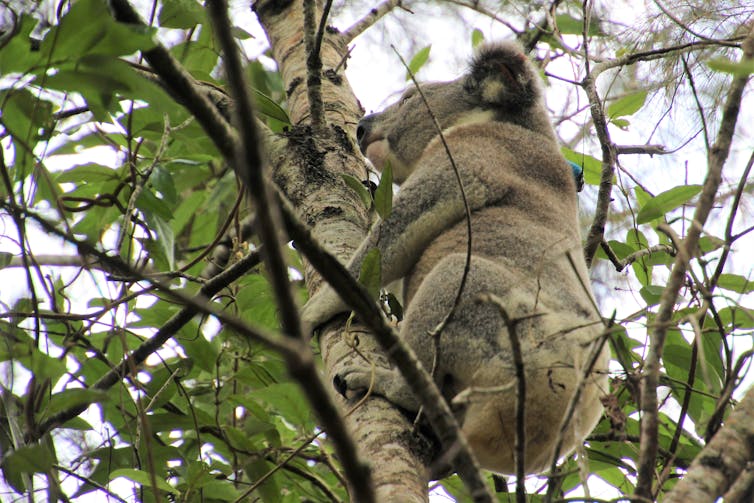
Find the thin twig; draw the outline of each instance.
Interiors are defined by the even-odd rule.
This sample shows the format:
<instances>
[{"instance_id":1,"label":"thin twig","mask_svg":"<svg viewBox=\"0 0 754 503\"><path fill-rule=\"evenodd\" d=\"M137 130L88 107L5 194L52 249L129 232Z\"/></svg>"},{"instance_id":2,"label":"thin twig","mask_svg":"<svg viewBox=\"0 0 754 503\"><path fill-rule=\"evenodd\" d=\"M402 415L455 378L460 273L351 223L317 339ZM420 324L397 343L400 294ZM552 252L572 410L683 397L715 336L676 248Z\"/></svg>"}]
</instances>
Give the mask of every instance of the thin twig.
<instances>
[{"instance_id":1,"label":"thin twig","mask_svg":"<svg viewBox=\"0 0 754 503\"><path fill-rule=\"evenodd\" d=\"M459 304L463 293L470 269L470 265L472 252L472 238L471 211L459 169L451 152L442 128L427 99L422 89L408 65L395 47L391 45L391 47L396 54L407 71L409 76L422 99L425 106L432 120L434 127L443 146L453 171L463 203L467 237L466 244L466 253L463 274L452 307L440 323L432 330L431 334L435 341L435 346L439 349L439 341L441 333L451 320Z\"/></svg>"},{"instance_id":2,"label":"thin twig","mask_svg":"<svg viewBox=\"0 0 754 503\"><path fill-rule=\"evenodd\" d=\"M660 244L641 249L628 255L622 259L618 258L614 251L607 242L603 239L600 245L610 261L613 263L617 272L621 272L626 267L632 264L637 260L646 256L650 256L657 253L666 253L672 256L676 256L676 251L674 247L666 244Z\"/></svg>"},{"instance_id":3,"label":"thin twig","mask_svg":"<svg viewBox=\"0 0 754 503\"><path fill-rule=\"evenodd\" d=\"M234 149L239 141L235 132L214 105L210 101L205 92L195 83L195 79L188 73L163 45L157 44L154 48L143 52L144 58L160 76L164 86L170 89L173 96L194 115L201 126L213 141L218 150L228 159L232 158L234 154ZM115 19L121 22L138 25L144 25L143 21L127 0L110 0L110 5Z\"/></svg>"},{"instance_id":4,"label":"thin twig","mask_svg":"<svg viewBox=\"0 0 754 503\"><path fill-rule=\"evenodd\" d=\"M148 281L165 294L186 306L167 321L160 330L137 348L117 366L104 375L93 385L94 389L107 390L129 373L131 365L138 366L150 355L159 349L165 342L198 313L206 313L215 316L242 335L259 341L282 354L299 352L303 344L274 336L260 329L253 328L235 317L221 311L206 300L259 263L258 253L254 252L205 284L196 296L190 297L162 282L146 276L121 260L97 249L92 245L58 229L57 227L33 212L25 211L14 204L0 201L0 207L4 208L10 213L34 220L49 234L57 236L76 246L80 254L94 258L109 268L131 276L140 281ZM49 418L36 428L38 436L85 411L88 403L63 411Z\"/></svg>"},{"instance_id":5,"label":"thin twig","mask_svg":"<svg viewBox=\"0 0 754 503\"><path fill-rule=\"evenodd\" d=\"M493 294L485 294L480 296L481 302L492 302L498 309L507 329L510 342L516 380L516 426L514 440L514 462L516 473L516 503L526 503L525 470L526 434L526 418L525 414L526 392L526 378L520 340L516 328L519 319L512 319L506 310L504 301Z\"/></svg>"},{"instance_id":6,"label":"thin twig","mask_svg":"<svg viewBox=\"0 0 754 503\"><path fill-rule=\"evenodd\" d=\"M555 483L557 476L557 463L561 452L567 429L570 425L584 389L596 363L602 353L605 343L611 334L615 319L615 313L611 318L597 340L593 341L591 345L591 351L588 356L568 405L567 410L559 427L557 440L554 446L550 469L550 477L548 477L548 491L544 501L548 502L552 501L555 488L560 485Z\"/></svg>"}]
</instances>

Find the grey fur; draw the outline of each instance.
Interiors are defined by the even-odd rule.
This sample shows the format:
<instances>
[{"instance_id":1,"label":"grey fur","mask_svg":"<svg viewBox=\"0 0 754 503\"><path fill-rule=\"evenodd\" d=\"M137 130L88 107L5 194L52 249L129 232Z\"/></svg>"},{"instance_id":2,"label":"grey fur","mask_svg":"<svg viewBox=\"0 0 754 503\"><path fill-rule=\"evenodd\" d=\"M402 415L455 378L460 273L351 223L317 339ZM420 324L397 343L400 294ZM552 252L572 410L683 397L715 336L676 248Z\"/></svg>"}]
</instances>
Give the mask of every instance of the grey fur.
<instances>
[{"instance_id":1,"label":"grey fur","mask_svg":"<svg viewBox=\"0 0 754 503\"><path fill-rule=\"evenodd\" d=\"M473 249L470 272L459 308L441 335L437 381L449 402L464 391L465 401L454 403L463 430L482 467L502 473L513 473L513 443L515 428L515 377L510 349L510 337L497 306L479 301L480 294L491 293L502 299L511 318L529 317L517 324L516 332L522 346L527 389L526 414L526 472L540 472L550 464L559 426L589 353L603 326L591 303L586 266L582 258L575 187L571 168L561 156L543 101L540 80L534 68L514 42L483 46L473 61L469 73L454 81L421 85L460 171L472 214ZM379 170L389 161L400 189L388 219L376 223L349 263L349 270L356 276L366 251L376 246L382 255L382 284L404 279L405 316L399 331L429 370L434 346L428 335L451 309L463 273L467 240L464 208L452 167L419 93L409 89L398 102L381 113L367 116L360 122L358 138L361 149ZM602 352L568 430L561 454L569 453L593 429L601 414L600 396L606 392L608 351ZM304 305L303 320L315 328L348 308L331 288L326 285ZM413 412L420 406L397 370L378 369L374 392ZM337 378L341 385L352 391L366 388L370 382L370 367L347 367ZM576 264L575 271L566 257L568 251Z\"/></svg>"}]
</instances>

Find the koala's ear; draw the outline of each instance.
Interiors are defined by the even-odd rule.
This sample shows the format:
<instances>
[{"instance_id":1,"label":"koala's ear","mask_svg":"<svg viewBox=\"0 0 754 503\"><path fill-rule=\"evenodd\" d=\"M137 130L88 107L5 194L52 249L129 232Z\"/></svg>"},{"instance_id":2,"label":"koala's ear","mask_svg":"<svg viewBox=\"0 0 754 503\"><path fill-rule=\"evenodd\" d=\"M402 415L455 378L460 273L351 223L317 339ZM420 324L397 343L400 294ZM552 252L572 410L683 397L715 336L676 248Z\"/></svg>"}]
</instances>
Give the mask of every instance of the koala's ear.
<instances>
[{"instance_id":1,"label":"koala's ear","mask_svg":"<svg viewBox=\"0 0 754 503\"><path fill-rule=\"evenodd\" d=\"M466 91L476 96L482 104L492 107L519 108L531 107L541 96L540 84L538 75L519 45L514 42L502 42L495 44L486 44L481 47L472 61L470 71L464 83Z\"/></svg>"}]
</instances>

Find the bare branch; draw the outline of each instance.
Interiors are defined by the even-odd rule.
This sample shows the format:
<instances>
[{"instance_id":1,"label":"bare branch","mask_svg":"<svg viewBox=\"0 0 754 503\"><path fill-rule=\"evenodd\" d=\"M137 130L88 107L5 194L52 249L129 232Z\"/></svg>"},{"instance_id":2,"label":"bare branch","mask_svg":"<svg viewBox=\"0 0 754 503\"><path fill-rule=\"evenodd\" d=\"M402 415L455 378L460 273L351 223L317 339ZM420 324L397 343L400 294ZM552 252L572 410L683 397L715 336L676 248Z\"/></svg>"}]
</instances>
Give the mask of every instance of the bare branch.
<instances>
[{"instance_id":1,"label":"bare branch","mask_svg":"<svg viewBox=\"0 0 754 503\"><path fill-rule=\"evenodd\" d=\"M472 1L454 0L448 0L445 2L469 9L485 16L507 27L513 33L520 37L522 31L514 27L512 23L499 16L494 12L488 9L478 1L470 0Z\"/></svg>"},{"instance_id":2,"label":"bare branch","mask_svg":"<svg viewBox=\"0 0 754 503\"><path fill-rule=\"evenodd\" d=\"M699 41L633 53L618 58L602 61L594 66L592 70L592 77L595 78L604 72L610 69L634 64L641 61L650 61L664 58L673 54L679 54L689 52L695 50L701 50L710 47L718 47L723 46L736 48L740 47L740 43L736 42L744 37L739 38L725 39L707 41Z\"/></svg>"},{"instance_id":3,"label":"bare branch","mask_svg":"<svg viewBox=\"0 0 754 503\"><path fill-rule=\"evenodd\" d=\"M596 88L596 75L588 72L582 84L590 103L590 111L602 152L602 168L594 218L587 235L584 247L584 257L589 268L597 248L603 240L611 196L615 171L616 152L609 133L603 107Z\"/></svg>"},{"instance_id":4,"label":"bare branch","mask_svg":"<svg viewBox=\"0 0 754 503\"><path fill-rule=\"evenodd\" d=\"M637 260L646 256L650 256L656 253L666 253L672 256L676 256L676 250L672 246L664 244L655 245L644 249L642 249L630 254L623 259L619 259L608 243L604 239L600 244L600 245L610 261L612 262L618 272L620 272L626 267L632 264Z\"/></svg>"},{"instance_id":5,"label":"bare branch","mask_svg":"<svg viewBox=\"0 0 754 503\"><path fill-rule=\"evenodd\" d=\"M669 10L665 8L659 0L654 0L655 5L670 19L677 25L685 31L696 37L706 41L711 41L713 40L693 30L675 16Z\"/></svg>"},{"instance_id":6,"label":"bare branch","mask_svg":"<svg viewBox=\"0 0 754 503\"><path fill-rule=\"evenodd\" d=\"M636 495L647 498L652 498L652 482L657 451L658 415L657 389L662 356L667 330L671 324L676 299L684 280L689 263L694 254L705 223L714 203L722 177L722 169L728 156L739 113L743 91L749 79L744 77L736 77L732 81L723 111L717 139L708 154L708 173L696 209L693 220L686 237L681 243L665 289L661 297L658 313L651 330L649 350L645 362L641 400L641 438ZM754 25L743 44L744 52L742 60L751 60L754 55Z\"/></svg>"},{"instance_id":7,"label":"bare branch","mask_svg":"<svg viewBox=\"0 0 754 503\"><path fill-rule=\"evenodd\" d=\"M664 155L670 153L666 150L664 145L616 145L615 148L616 154L620 155L629 154L647 154L651 156L654 155Z\"/></svg>"},{"instance_id":8,"label":"bare branch","mask_svg":"<svg viewBox=\"0 0 754 503\"><path fill-rule=\"evenodd\" d=\"M343 32L342 37L343 43L347 45L353 41L356 37L360 35L397 6L402 8L410 13L408 9L402 6L402 0L384 0L381 4L374 8L365 16Z\"/></svg>"}]
</instances>

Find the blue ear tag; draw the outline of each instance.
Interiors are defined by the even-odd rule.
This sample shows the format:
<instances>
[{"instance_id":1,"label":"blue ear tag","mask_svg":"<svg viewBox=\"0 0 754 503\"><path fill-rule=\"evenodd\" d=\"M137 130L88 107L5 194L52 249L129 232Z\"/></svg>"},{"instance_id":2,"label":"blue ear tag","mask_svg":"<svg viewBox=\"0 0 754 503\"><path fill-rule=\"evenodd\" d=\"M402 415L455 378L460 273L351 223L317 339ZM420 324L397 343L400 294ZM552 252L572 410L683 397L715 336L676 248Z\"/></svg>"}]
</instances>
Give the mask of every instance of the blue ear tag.
<instances>
[{"instance_id":1,"label":"blue ear tag","mask_svg":"<svg viewBox=\"0 0 754 503\"><path fill-rule=\"evenodd\" d=\"M583 167L580 165L572 161L567 161L571 167L576 184L577 192L579 192L583 189L584 185L584 180Z\"/></svg>"}]
</instances>

